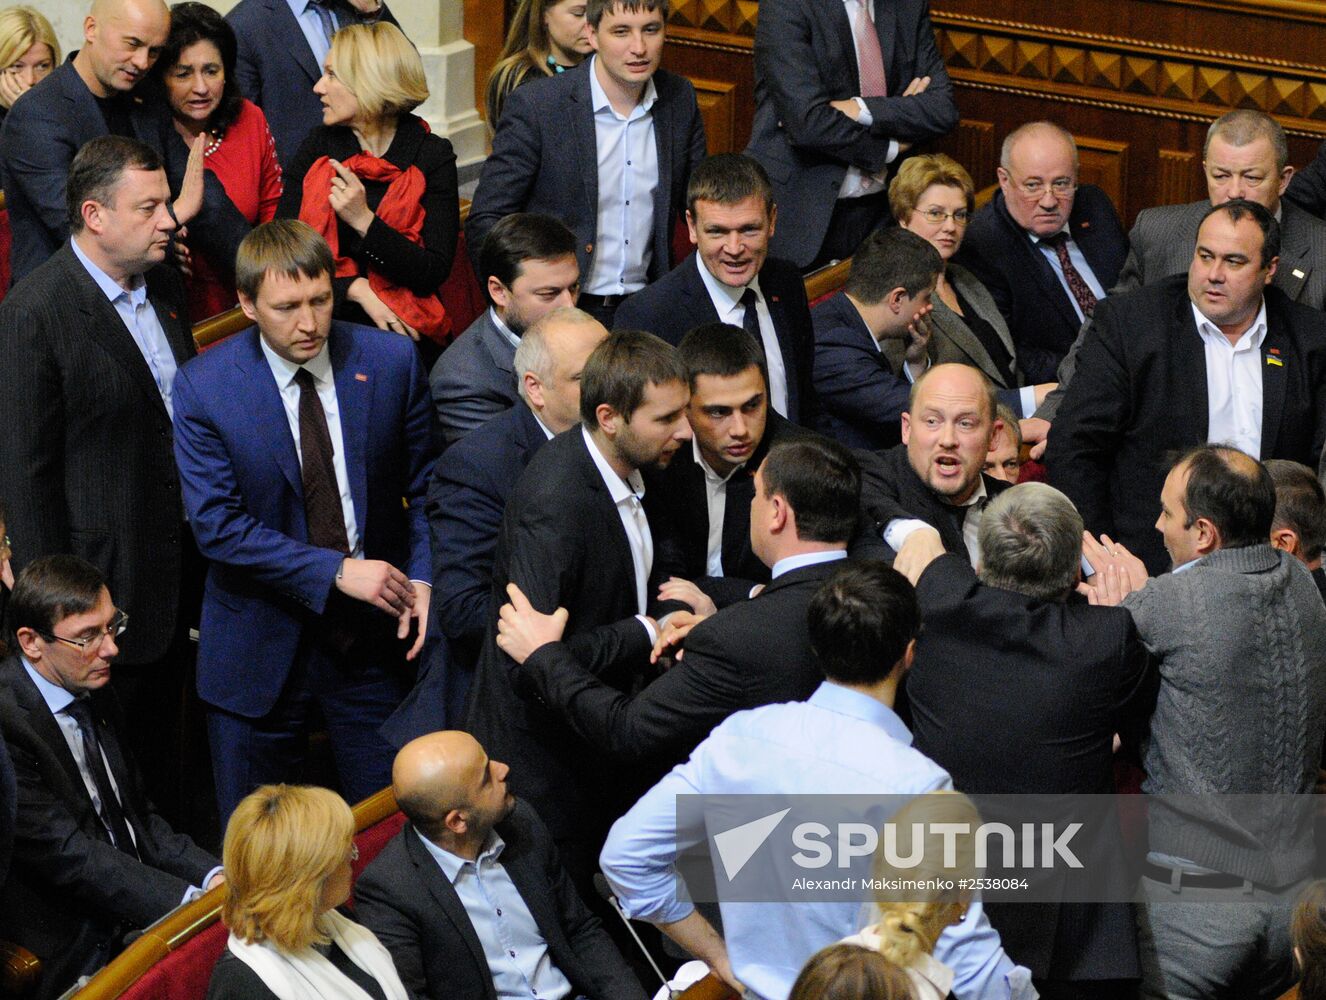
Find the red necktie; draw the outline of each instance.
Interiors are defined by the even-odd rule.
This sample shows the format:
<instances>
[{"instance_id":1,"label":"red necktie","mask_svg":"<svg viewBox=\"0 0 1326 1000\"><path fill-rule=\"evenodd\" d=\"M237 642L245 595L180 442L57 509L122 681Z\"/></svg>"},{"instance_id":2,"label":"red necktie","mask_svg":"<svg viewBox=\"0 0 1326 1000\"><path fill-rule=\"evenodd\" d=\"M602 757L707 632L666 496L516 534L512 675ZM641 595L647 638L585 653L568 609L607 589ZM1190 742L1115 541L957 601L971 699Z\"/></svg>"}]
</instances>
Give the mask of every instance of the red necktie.
<instances>
[{"instance_id":1,"label":"red necktie","mask_svg":"<svg viewBox=\"0 0 1326 1000\"><path fill-rule=\"evenodd\" d=\"M1068 233L1062 231L1052 236L1043 238L1042 242L1051 247L1056 253L1069 288L1084 316L1091 317L1097 302L1096 297L1071 260L1067 244L1069 237Z\"/></svg>"},{"instance_id":2,"label":"red necktie","mask_svg":"<svg viewBox=\"0 0 1326 1000\"><path fill-rule=\"evenodd\" d=\"M880 97L887 96L887 84L884 64L878 35L868 9L869 0L857 0L858 5L854 33L856 37L857 54L861 97Z\"/></svg>"}]
</instances>

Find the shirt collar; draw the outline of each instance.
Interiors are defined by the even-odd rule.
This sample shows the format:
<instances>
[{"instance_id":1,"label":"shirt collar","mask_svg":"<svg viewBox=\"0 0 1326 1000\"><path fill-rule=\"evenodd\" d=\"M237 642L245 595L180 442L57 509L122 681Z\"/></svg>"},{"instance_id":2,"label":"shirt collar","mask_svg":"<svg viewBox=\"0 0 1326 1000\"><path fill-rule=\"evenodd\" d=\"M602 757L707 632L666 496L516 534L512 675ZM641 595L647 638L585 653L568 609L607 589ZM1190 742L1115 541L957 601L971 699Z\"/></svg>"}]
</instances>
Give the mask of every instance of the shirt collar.
<instances>
[{"instance_id":1,"label":"shirt collar","mask_svg":"<svg viewBox=\"0 0 1326 1000\"><path fill-rule=\"evenodd\" d=\"M638 469L633 469L626 481L615 471L600 451L588 429L582 423L581 428L586 446L600 474L608 488L614 505L618 505L632 497L643 498L645 487L641 473Z\"/></svg>"},{"instance_id":2,"label":"shirt collar","mask_svg":"<svg viewBox=\"0 0 1326 1000\"><path fill-rule=\"evenodd\" d=\"M542 431L548 440L551 440L555 435L553 431L544 423L538 413L531 407L529 407L531 414Z\"/></svg>"},{"instance_id":3,"label":"shirt collar","mask_svg":"<svg viewBox=\"0 0 1326 1000\"><path fill-rule=\"evenodd\" d=\"M1056 236L1062 233L1067 234L1071 242L1072 237L1071 230L1067 220L1059 230L1052 234L1048 234L1048 236ZM1043 236L1027 231L1027 234L1033 242L1038 245L1042 243L1047 237Z\"/></svg>"},{"instance_id":4,"label":"shirt collar","mask_svg":"<svg viewBox=\"0 0 1326 1000\"><path fill-rule=\"evenodd\" d=\"M970 507L988 499L988 493L983 474L978 479L977 488L967 500L959 504L953 505L960 507Z\"/></svg>"},{"instance_id":5,"label":"shirt collar","mask_svg":"<svg viewBox=\"0 0 1326 1000\"><path fill-rule=\"evenodd\" d=\"M73 237L70 241L74 254L88 272L107 299L113 303L122 296L128 295L131 304L135 306L141 305L146 298L145 278L140 274L134 276L131 281L133 288L128 292L93 262L84 252L80 246L77 238Z\"/></svg>"},{"instance_id":6,"label":"shirt collar","mask_svg":"<svg viewBox=\"0 0 1326 1000\"><path fill-rule=\"evenodd\" d=\"M592 107L595 114L608 109L616 117L617 113L613 108L605 91L597 78L596 70L597 54L591 57L588 73L590 80ZM657 98L657 92L652 75L643 89L640 101L627 120L641 116L650 111Z\"/></svg>"},{"instance_id":7,"label":"shirt collar","mask_svg":"<svg viewBox=\"0 0 1326 1000\"><path fill-rule=\"evenodd\" d=\"M279 388L283 391L289 386L301 368L307 369L320 384L332 384L332 369L328 347L326 342L318 355L301 366L296 364L276 354L259 332L260 346Z\"/></svg>"},{"instance_id":8,"label":"shirt collar","mask_svg":"<svg viewBox=\"0 0 1326 1000\"><path fill-rule=\"evenodd\" d=\"M495 829L491 830L476 861L472 861L444 849L428 839L416 828L415 833L451 883L455 883L466 866L479 867L478 862L491 862L500 857L505 845L503 840Z\"/></svg>"},{"instance_id":9,"label":"shirt collar","mask_svg":"<svg viewBox=\"0 0 1326 1000\"><path fill-rule=\"evenodd\" d=\"M1200 557L1197 559L1193 559L1173 568L1171 571L1172 574L1179 574L1193 567L1200 561Z\"/></svg>"},{"instance_id":10,"label":"shirt collar","mask_svg":"<svg viewBox=\"0 0 1326 1000\"><path fill-rule=\"evenodd\" d=\"M1258 312L1252 324L1232 347L1236 351L1258 351L1268 331L1266 306L1264 295ZM1210 321L1198 308L1195 303L1191 303L1194 318L1199 334L1205 339L1217 339L1221 342L1228 344L1228 340L1215 324Z\"/></svg>"},{"instance_id":11,"label":"shirt collar","mask_svg":"<svg viewBox=\"0 0 1326 1000\"><path fill-rule=\"evenodd\" d=\"M490 306L489 311L491 321L500 334L514 347L518 347L521 339L515 334L498 314L494 307Z\"/></svg>"},{"instance_id":12,"label":"shirt collar","mask_svg":"<svg viewBox=\"0 0 1326 1000\"><path fill-rule=\"evenodd\" d=\"M771 570L771 578L775 579L793 570L809 566L841 560L847 557L847 550L827 550L817 552L807 553L786 557L776 562Z\"/></svg>"},{"instance_id":13,"label":"shirt collar","mask_svg":"<svg viewBox=\"0 0 1326 1000\"><path fill-rule=\"evenodd\" d=\"M703 456L698 442L698 438L692 435L693 454L696 462L702 470L706 479L715 484L724 484L739 470L745 466L744 462L734 467L725 475L721 475L711 468Z\"/></svg>"},{"instance_id":14,"label":"shirt collar","mask_svg":"<svg viewBox=\"0 0 1326 1000\"><path fill-rule=\"evenodd\" d=\"M287 0L288 5L297 18L307 11L312 1L313 0Z\"/></svg>"},{"instance_id":15,"label":"shirt collar","mask_svg":"<svg viewBox=\"0 0 1326 1000\"><path fill-rule=\"evenodd\" d=\"M759 300L763 298L758 279L758 273L747 286L732 287L718 280L706 267L697 252L695 258L701 279L715 305L721 311L720 320L727 322L725 318L739 303L747 287L754 290Z\"/></svg>"},{"instance_id":16,"label":"shirt collar","mask_svg":"<svg viewBox=\"0 0 1326 1000\"><path fill-rule=\"evenodd\" d=\"M863 721L883 729L891 737L906 745L912 745L912 735L897 714L890 708L871 696L826 680L816 690L807 701L817 707Z\"/></svg>"},{"instance_id":17,"label":"shirt collar","mask_svg":"<svg viewBox=\"0 0 1326 1000\"><path fill-rule=\"evenodd\" d=\"M37 688L52 714L58 714L75 700L75 696L60 686L52 683L40 674L24 657L21 661L27 673Z\"/></svg>"}]
</instances>

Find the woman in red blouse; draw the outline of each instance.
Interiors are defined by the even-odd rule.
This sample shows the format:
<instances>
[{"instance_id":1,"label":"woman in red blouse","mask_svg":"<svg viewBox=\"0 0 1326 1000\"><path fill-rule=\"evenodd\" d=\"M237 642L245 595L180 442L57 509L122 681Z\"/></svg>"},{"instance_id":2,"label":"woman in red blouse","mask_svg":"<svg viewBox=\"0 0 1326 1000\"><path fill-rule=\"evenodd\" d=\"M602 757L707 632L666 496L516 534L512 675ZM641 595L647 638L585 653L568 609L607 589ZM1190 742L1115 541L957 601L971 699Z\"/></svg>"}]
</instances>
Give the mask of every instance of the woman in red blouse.
<instances>
[{"instance_id":1,"label":"woman in red blouse","mask_svg":"<svg viewBox=\"0 0 1326 1000\"><path fill-rule=\"evenodd\" d=\"M281 171L265 116L257 106L240 96L235 70L236 42L232 29L219 13L202 3L184 2L171 7L171 32L156 69L173 116L175 129L187 146L203 133L209 137L205 152L205 169L216 175L234 209L251 226L272 220L282 193ZM235 248L213 240L205 214L190 225L188 243L192 252L192 277L189 282L190 316L193 323L228 309L236 304L233 270Z\"/></svg>"}]
</instances>

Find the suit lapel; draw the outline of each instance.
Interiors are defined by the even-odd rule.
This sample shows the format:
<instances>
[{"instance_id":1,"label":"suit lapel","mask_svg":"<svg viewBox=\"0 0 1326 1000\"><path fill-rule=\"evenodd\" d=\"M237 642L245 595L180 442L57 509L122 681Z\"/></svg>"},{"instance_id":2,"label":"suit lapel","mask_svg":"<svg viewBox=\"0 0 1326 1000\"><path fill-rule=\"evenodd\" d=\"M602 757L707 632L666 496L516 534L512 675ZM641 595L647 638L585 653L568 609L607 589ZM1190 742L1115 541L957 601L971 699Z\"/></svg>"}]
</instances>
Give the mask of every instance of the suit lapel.
<instances>
[{"instance_id":1,"label":"suit lapel","mask_svg":"<svg viewBox=\"0 0 1326 1000\"><path fill-rule=\"evenodd\" d=\"M346 468L359 537L362 543L367 531L367 440L373 389L373 371L364 365L360 347L348 325L334 323L329 341L345 457Z\"/></svg>"},{"instance_id":2,"label":"suit lapel","mask_svg":"<svg viewBox=\"0 0 1326 1000\"><path fill-rule=\"evenodd\" d=\"M236 364L246 376L236 381L237 391L246 395L244 410L252 416L252 428L265 440L265 451L271 456L285 476L296 497L303 503L302 473L286 413L275 378L262 352L259 341L260 335L256 327L252 327L238 336L249 338L248 351L237 353Z\"/></svg>"},{"instance_id":3,"label":"suit lapel","mask_svg":"<svg viewBox=\"0 0 1326 1000\"><path fill-rule=\"evenodd\" d=\"M550 957L553 948L563 936L560 917L552 905L547 874L540 869L527 852L521 849L524 845L517 843L514 850L512 844L508 839L501 861L548 945ZM507 824L506 836L516 833L512 828L515 824Z\"/></svg>"},{"instance_id":4,"label":"suit lapel","mask_svg":"<svg viewBox=\"0 0 1326 1000\"><path fill-rule=\"evenodd\" d=\"M137 813L131 793L132 783L131 772L118 739L117 732L105 709L105 699L94 693L92 704L98 726L98 738L116 787L121 808L127 823L132 826L138 854L143 858L149 858L153 855L145 841L145 827Z\"/></svg>"},{"instance_id":5,"label":"suit lapel","mask_svg":"<svg viewBox=\"0 0 1326 1000\"><path fill-rule=\"evenodd\" d=\"M653 269L656 275L665 275L672 265L671 252L671 234L674 221L671 210L672 190L671 170L673 159L674 130L668 115L673 108L662 98L656 78L653 82L657 96L651 110L657 155L657 182L654 212L655 226L655 238L654 255L657 259L663 251L663 258L653 261Z\"/></svg>"},{"instance_id":6,"label":"suit lapel","mask_svg":"<svg viewBox=\"0 0 1326 1000\"><path fill-rule=\"evenodd\" d=\"M607 485L588 449L594 446L585 441L585 435L577 429L575 433L575 455L581 466L581 475L600 505L599 522L606 533L606 539L614 551L605 554L604 566L626 566L634 589L634 562L626 532L617 508L613 501ZM633 590L631 604L635 606L637 593ZM646 600L649 601L648 584L646 580Z\"/></svg>"},{"instance_id":7,"label":"suit lapel","mask_svg":"<svg viewBox=\"0 0 1326 1000\"><path fill-rule=\"evenodd\" d=\"M1275 457L1286 394L1286 366L1300 360L1292 354L1288 338L1284 336L1278 314L1268 302L1268 329L1262 344L1261 359L1263 402L1260 456L1262 460Z\"/></svg>"},{"instance_id":8,"label":"suit lapel","mask_svg":"<svg viewBox=\"0 0 1326 1000\"><path fill-rule=\"evenodd\" d=\"M486 955L455 889L421 841L413 825L407 823L400 834L404 839L407 854L423 883L456 929L469 950L476 964L482 971L482 977L490 978L489 967Z\"/></svg>"},{"instance_id":9,"label":"suit lapel","mask_svg":"<svg viewBox=\"0 0 1326 1000\"><path fill-rule=\"evenodd\" d=\"M582 64L585 68L571 93L572 109L570 126L574 134L579 162L582 187L586 197L586 208L589 218L596 219L598 214L598 164L597 145L592 94L589 74L594 70L589 59Z\"/></svg>"},{"instance_id":10,"label":"suit lapel","mask_svg":"<svg viewBox=\"0 0 1326 1000\"><path fill-rule=\"evenodd\" d=\"M932 322L943 331L953 346L964 354L972 365L978 368L988 377L997 384L1002 384L1002 378L995 367L989 353L960 316L938 300L936 295L935 307L931 315Z\"/></svg>"},{"instance_id":11,"label":"suit lapel","mask_svg":"<svg viewBox=\"0 0 1326 1000\"><path fill-rule=\"evenodd\" d=\"M58 723L38 690L31 681L17 656L7 661L6 670L11 671L8 683L20 708L26 713L33 732L59 762L71 787L89 815L94 813L93 805L84 781ZM95 826L105 839L104 826L96 819Z\"/></svg>"},{"instance_id":12,"label":"suit lapel","mask_svg":"<svg viewBox=\"0 0 1326 1000\"><path fill-rule=\"evenodd\" d=\"M793 337L780 291L761 282L761 291L765 298L783 361L788 397L788 418L796 420L800 414L799 401L798 368L792 350L792 341Z\"/></svg>"},{"instance_id":13,"label":"suit lapel","mask_svg":"<svg viewBox=\"0 0 1326 1000\"><path fill-rule=\"evenodd\" d=\"M829 9L828 14L838 37L853 84L852 94L860 94L859 72L856 56L856 47L850 19L841 0L824 0ZM885 0L876 0L876 7L885 5ZM889 62L885 60L886 74Z\"/></svg>"},{"instance_id":14,"label":"suit lapel","mask_svg":"<svg viewBox=\"0 0 1326 1000\"><path fill-rule=\"evenodd\" d=\"M1191 302L1186 293L1180 296L1177 305L1178 313L1171 328L1179 331L1174 360L1176 379L1183 384L1185 399L1192 400L1190 405L1179 409L1187 412L1175 419L1188 421L1190 433L1183 436L1189 440L1206 442L1209 434L1209 402L1205 348L1196 326Z\"/></svg>"},{"instance_id":15,"label":"suit lapel","mask_svg":"<svg viewBox=\"0 0 1326 1000\"><path fill-rule=\"evenodd\" d=\"M177 365L182 365L197 354L197 347L185 318L181 318L177 307L173 306L165 297L153 276L155 272L148 272L148 298L170 345Z\"/></svg>"},{"instance_id":16,"label":"suit lapel","mask_svg":"<svg viewBox=\"0 0 1326 1000\"><path fill-rule=\"evenodd\" d=\"M514 374L514 360L512 351L503 334L494 324L490 312L485 311L482 345L496 368L509 374Z\"/></svg>"},{"instance_id":17,"label":"suit lapel","mask_svg":"<svg viewBox=\"0 0 1326 1000\"><path fill-rule=\"evenodd\" d=\"M284 31L278 30L275 34L283 34L291 40L289 50L292 57L309 78L311 84L316 82L322 74L322 69L318 64L313 52L309 45L297 18L289 5L281 0L268 0L267 8L275 12L274 16L284 25Z\"/></svg>"},{"instance_id":18,"label":"suit lapel","mask_svg":"<svg viewBox=\"0 0 1326 1000\"><path fill-rule=\"evenodd\" d=\"M901 78L891 72L895 62L895 44L898 36L897 21L897 4L883 0L875 0L873 12L875 29L879 39L886 80L893 81L888 85L890 94L901 88L904 82Z\"/></svg>"},{"instance_id":19,"label":"suit lapel","mask_svg":"<svg viewBox=\"0 0 1326 1000\"><path fill-rule=\"evenodd\" d=\"M1310 248L1302 228L1297 224L1301 210L1286 201L1282 201L1281 243L1279 264L1273 283L1288 295L1291 300L1298 301L1310 277L1312 270Z\"/></svg>"}]
</instances>

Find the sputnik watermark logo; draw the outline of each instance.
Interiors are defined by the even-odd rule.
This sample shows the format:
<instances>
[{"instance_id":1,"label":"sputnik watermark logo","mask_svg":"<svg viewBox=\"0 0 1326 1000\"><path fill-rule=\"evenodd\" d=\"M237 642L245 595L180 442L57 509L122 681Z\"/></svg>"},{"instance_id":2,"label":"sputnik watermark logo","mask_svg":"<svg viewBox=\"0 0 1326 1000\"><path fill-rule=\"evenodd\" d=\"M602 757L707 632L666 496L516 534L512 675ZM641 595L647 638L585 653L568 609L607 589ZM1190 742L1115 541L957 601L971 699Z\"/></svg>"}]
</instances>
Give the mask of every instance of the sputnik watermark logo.
<instances>
[{"instance_id":1,"label":"sputnik watermark logo","mask_svg":"<svg viewBox=\"0 0 1326 1000\"><path fill-rule=\"evenodd\" d=\"M791 811L790 807L762 817L715 835L713 840L728 881L735 880L750 859L769 838L785 816Z\"/></svg>"}]
</instances>

